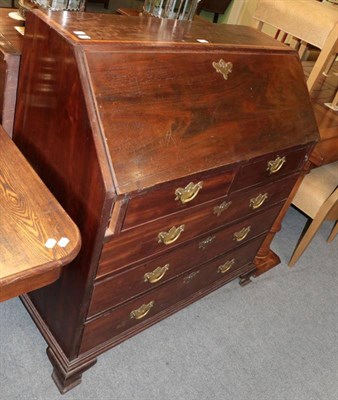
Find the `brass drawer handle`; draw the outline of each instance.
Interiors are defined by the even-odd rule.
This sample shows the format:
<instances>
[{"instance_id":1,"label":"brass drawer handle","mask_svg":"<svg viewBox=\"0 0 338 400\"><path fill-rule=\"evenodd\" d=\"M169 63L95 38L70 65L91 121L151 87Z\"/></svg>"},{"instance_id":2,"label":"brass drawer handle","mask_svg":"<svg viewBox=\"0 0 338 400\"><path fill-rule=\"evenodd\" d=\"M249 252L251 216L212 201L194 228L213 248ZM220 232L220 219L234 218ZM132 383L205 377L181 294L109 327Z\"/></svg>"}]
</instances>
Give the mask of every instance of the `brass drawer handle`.
<instances>
[{"instance_id":1,"label":"brass drawer handle","mask_svg":"<svg viewBox=\"0 0 338 400\"><path fill-rule=\"evenodd\" d=\"M253 209L256 209L263 205L263 204L268 197L268 193L263 193L265 194L260 194L256 197L250 199L249 206L250 207Z\"/></svg>"},{"instance_id":2,"label":"brass drawer handle","mask_svg":"<svg viewBox=\"0 0 338 400\"><path fill-rule=\"evenodd\" d=\"M184 230L185 229L185 225L182 225L177 228L174 226L167 232L160 232L158 235L158 243L162 243L166 245L168 245L174 243L179 237Z\"/></svg>"},{"instance_id":3,"label":"brass drawer handle","mask_svg":"<svg viewBox=\"0 0 338 400\"><path fill-rule=\"evenodd\" d=\"M286 161L286 157L284 155L283 157L277 156L278 157L274 160L269 161L267 164L267 171L271 174L278 172Z\"/></svg>"},{"instance_id":4,"label":"brass drawer handle","mask_svg":"<svg viewBox=\"0 0 338 400\"><path fill-rule=\"evenodd\" d=\"M232 238L238 242L244 240L249 233L251 229L251 226L250 226L242 228L240 231L234 233Z\"/></svg>"},{"instance_id":5,"label":"brass drawer handle","mask_svg":"<svg viewBox=\"0 0 338 400\"><path fill-rule=\"evenodd\" d=\"M231 269L232 267L235 263L235 259L234 258L230 260L229 260L222 265L219 266L217 270L218 273L222 273L223 274Z\"/></svg>"},{"instance_id":6,"label":"brass drawer handle","mask_svg":"<svg viewBox=\"0 0 338 400\"><path fill-rule=\"evenodd\" d=\"M219 205L214 207L214 209L213 213L219 217L222 213L224 211L229 208L229 206L233 203L230 201L228 202L224 201Z\"/></svg>"},{"instance_id":7,"label":"brass drawer handle","mask_svg":"<svg viewBox=\"0 0 338 400\"><path fill-rule=\"evenodd\" d=\"M146 273L144 276L144 281L147 282L151 283L155 283L159 281L164 277L165 273L169 270L170 264L166 264L162 267L157 267L154 271Z\"/></svg>"},{"instance_id":8,"label":"brass drawer handle","mask_svg":"<svg viewBox=\"0 0 338 400\"><path fill-rule=\"evenodd\" d=\"M232 72L233 64L230 62L226 62L222 59L220 59L219 62L213 62L212 65L215 69L217 72L222 74L224 79L226 80L228 79L228 75Z\"/></svg>"},{"instance_id":9,"label":"brass drawer handle","mask_svg":"<svg viewBox=\"0 0 338 400\"><path fill-rule=\"evenodd\" d=\"M180 200L182 204L188 203L194 199L202 188L203 186L203 181L201 181L195 184L191 182L184 188L177 188L175 191L175 196L176 194L175 200Z\"/></svg>"},{"instance_id":10,"label":"brass drawer handle","mask_svg":"<svg viewBox=\"0 0 338 400\"><path fill-rule=\"evenodd\" d=\"M199 243L198 248L204 250L205 250L207 246L211 244L216 238L216 236L210 236L208 237L204 240Z\"/></svg>"},{"instance_id":11,"label":"brass drawer handle","mask_svg":"<svg viewBox=\"0 0 338 400\"><path fill-rule=\"evenodd\" d=\"M142 306L137 309L132 311L130 314L130 318L132 319L134 318L138 320L144 318L149 312L156 302L152 301L147 304L143 304Z\"/></svg>"}]
</instances>

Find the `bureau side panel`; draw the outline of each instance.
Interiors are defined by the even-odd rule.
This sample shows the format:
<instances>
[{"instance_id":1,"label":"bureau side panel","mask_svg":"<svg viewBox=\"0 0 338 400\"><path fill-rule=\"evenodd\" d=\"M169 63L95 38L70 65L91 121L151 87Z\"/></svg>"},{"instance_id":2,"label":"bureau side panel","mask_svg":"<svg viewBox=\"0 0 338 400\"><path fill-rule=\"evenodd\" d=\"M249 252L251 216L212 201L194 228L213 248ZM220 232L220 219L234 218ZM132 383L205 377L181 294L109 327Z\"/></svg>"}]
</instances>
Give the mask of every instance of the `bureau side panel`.
<instances>
[{"instance_id":1,"label":"bureau side panel","mask_svg":"<svg viewBox=\"0 0 338 400\"><path fill-rule=\"evenodd\" d=\"M63 207L79 227L82 238L82 248L77 258L67 267L59 280L54 284L29 294L32 302L55 339L69 359L76 356L91 289L92 276L95 271L112 202L112 186L102 144L98 132L93 131L94 113L89 104L90 97L86 91L85 67L81 65L81 55L63 38L53 29L34 15L30 14L27 20L19 84L17 115L14 137L15 142Z\"/></svg>"}]
</instances>

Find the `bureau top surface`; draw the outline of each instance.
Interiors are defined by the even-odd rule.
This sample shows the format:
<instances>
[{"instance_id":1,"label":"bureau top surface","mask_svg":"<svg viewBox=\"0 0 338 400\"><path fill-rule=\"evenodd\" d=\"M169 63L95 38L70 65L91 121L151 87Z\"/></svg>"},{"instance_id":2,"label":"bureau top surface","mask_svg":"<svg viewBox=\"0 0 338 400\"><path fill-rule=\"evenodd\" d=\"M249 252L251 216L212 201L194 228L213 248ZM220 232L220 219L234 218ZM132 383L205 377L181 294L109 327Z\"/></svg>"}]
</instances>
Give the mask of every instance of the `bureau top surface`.
<instances>
[{"instance_id":1,"label":"bureau top surface","mask_svg":"<svg viewBox=\"0 0 338 400\"><path fill-rule=\"evenodd\" d=\"M89 13L59 12L35 10L34 13L44 14L47 21L74 42L81 43L85 45L98 43L117 44L139 43L145 45L150 44L154 46L159 45L186 46L193 45L197 47L210 46L216 46L239 47L252 49L257 48L266 48L272 50L289 51L288 47L257 31L250 27L219 24L210 24L198 22L181 21L148 17L129 17L109 14Z\"/></svg>"}]
</instances>

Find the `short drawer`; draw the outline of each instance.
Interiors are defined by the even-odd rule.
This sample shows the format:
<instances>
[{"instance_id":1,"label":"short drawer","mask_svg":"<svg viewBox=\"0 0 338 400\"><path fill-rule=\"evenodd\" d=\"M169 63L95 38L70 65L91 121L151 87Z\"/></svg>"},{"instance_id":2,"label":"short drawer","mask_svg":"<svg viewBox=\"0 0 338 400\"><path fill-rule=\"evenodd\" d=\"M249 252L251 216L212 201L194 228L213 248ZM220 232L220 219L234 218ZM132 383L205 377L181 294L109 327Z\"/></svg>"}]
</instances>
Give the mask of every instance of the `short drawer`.
<instances>
[{"instance_id":1,"label":"short drawer","mask_svg":"<svg viewBox=\"0 0 338 400\"><path fill-rule=\"evenodd\" d=\"M104 245L99 264L97 273L97 277L101 277L110 273L116 272L122 269L126 265L136 261L155 256L158 253L170 250L179 252L180 256L183 254L190 258L192 253L196 257L206 260L230 250L268 230L281 209L283 202L273 207L256 214L250 218L234 224L226 228L217 229L195 238L184 247L189 250L183 250L183 246L168 248L158 244L154 237L149 240L144 240L144 237L139 239L129 235L121 235ZM236 240L235 234L242 236ZM205 252L204 256L199 254ZM172 254L171 257L176 257Z\"/></svg>"},{"instance_id":2,"label":"short drawer","mask_svg":"<svg viewBox=\"0 0 338 400\"><path fill-rule=\"evenodd\" d=\"M222 196L226 195L233 180L235 173L235 169L229 170L230 169L211 173L212 172L197 175L187 178L181 179L154 190L149 191L145 193L141 193L130 199L123 224L122 230L128 229L135 226L192 207Z\"/></svg>"},{"instance_id":3,"label":"short drawer","mask_svg":"<svg viewBox=\"0 0 338 400\"><path fill-rule=\"evenodd\" d=\"M245 191L236 192L211 204L212 212L207 221L212 221L214 217L221 226L229 222L238 220L255 212L263 210L287 198L291 191L299 176L299 174L297 173L274 182L255 187Z\"/></svg>"},{"instance_id":4,"label":"short drawer","mask_svg":"<svg viewBox=\"0 0 338 400\"><path fill-rule=\"evenodd\" d=\"M205 251L198 247L199 243L203 243L203 239L201 241L184 246L175 252L166 253L161 257L150 261L121 273L100 281L95 284L88 315L90 317L98 313L118 305L134 297L152 289L182 274L203 262L211 258L215 251L211 252ZM237 248L223 257L229 260L234 259L233 266L243 265L252 260L260 247L265 236L261 235L243 246Z\"/></svg>"},{"instance_id":5,"label":"short drawer","mask_svg":"<svg viewBox=\"0 0 338 400\"><path fill-rule=\"evenodd\" d=\"M281 176L295 172L301 168L305 161L305 157L308 151L308 147L303 147L293 150L287 150L273 153L251 160L240 168L238 175L230 191L239 190L271 180Z\"/></svg>"},{"instance_id":6,"label":"short drawer","mask_svg":"<svg viewBox=\"0 0 338 400\"><path fill-rule=\"evenodd\" d=\"M245 248L243 248L243 260L240 254L236 255L226 255L213 260L209 263L191 271L127 303L112 312L108 312L101 316L86 323L80 352L82 353L143 323L148 324L156 315L199 291L207 290L207 288L215 282L219 281L220 285L240 276L248 273L254 269L252 263L243 267L244 259L252 261L255 252L245 255Z\"/></svg>"}]
</instances>

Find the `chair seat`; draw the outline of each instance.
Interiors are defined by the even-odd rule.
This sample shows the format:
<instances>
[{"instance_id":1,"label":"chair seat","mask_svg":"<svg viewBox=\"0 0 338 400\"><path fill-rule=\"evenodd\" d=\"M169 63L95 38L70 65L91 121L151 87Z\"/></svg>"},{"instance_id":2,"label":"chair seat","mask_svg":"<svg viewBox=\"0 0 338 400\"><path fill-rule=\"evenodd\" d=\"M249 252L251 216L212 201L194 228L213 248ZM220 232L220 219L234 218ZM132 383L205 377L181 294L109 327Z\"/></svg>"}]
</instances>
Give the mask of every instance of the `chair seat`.
<instances>
[{"instance_id":1,"label":"chair seat","mask_svg":"<svg viewBox=\"0 0 338 400\"><path fill-rule=\"evenodd\" d=\"M322 205L334 190L338 184L338 162L325 165L314 169L303 179L302 183L293 200L291 203L301 210L306 214L313 219Z\"/></svg>"},{"instance_id":2,"label":"chair seat","mask_svg":"<svg viewBox=\"0 0 338 400\"><path fill-rule=\"evenodd\" d=\"M322 49L329 34L335 28L338 18L337 6L319 2L316 0L299 0L295 1L267 0L260 0L257 7L253 18L270 25L319 48Z\"/></svg>"}]
</instances>

